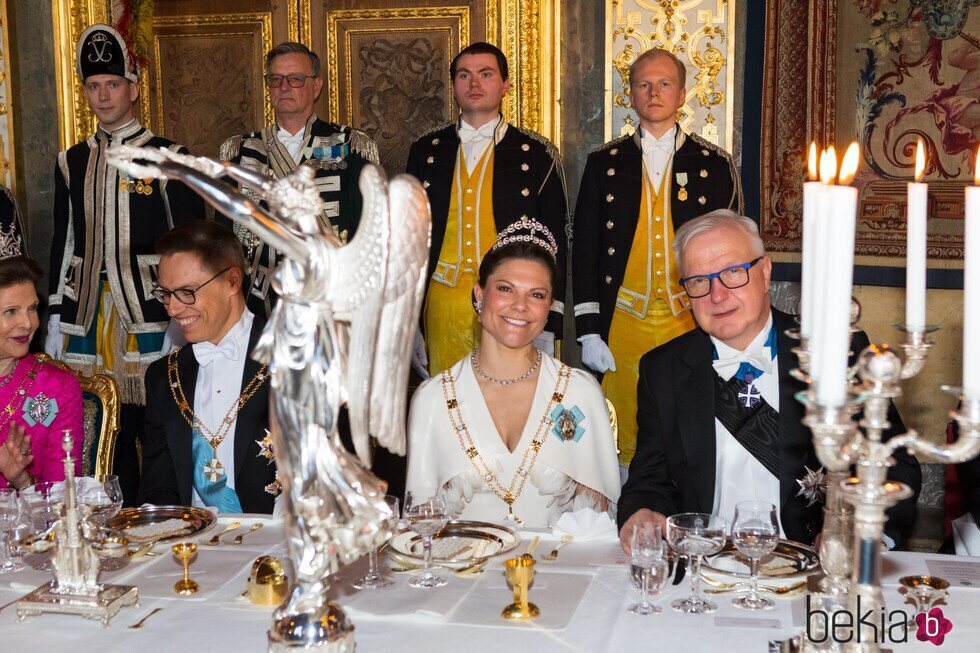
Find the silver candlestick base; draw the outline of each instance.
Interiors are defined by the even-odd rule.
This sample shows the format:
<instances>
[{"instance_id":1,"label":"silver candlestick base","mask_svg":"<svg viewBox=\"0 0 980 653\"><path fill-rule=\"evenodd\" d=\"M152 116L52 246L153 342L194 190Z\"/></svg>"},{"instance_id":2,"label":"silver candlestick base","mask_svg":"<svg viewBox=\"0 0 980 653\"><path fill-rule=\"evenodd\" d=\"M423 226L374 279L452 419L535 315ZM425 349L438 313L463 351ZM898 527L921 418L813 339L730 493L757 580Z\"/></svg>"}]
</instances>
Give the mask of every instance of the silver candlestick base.
<instances>
[{"instance_id":1,"label":"silver candlestick base","mask_svg":"<svg viewBox=\"0 0 980 653\"><path fill-rule=\"evenodd\" d=\"M139 607L138 588L134 586L116 585L104 585L94 594L82 594L60 593L56 590L56 582L52 581L34 590L18 601L16 605L18 621L23 621L26 617L40 615L44 613L57 614L71 614L102 622L103 627L108 627L110 620L125 606Z\"/></svg>"}]
</instances>

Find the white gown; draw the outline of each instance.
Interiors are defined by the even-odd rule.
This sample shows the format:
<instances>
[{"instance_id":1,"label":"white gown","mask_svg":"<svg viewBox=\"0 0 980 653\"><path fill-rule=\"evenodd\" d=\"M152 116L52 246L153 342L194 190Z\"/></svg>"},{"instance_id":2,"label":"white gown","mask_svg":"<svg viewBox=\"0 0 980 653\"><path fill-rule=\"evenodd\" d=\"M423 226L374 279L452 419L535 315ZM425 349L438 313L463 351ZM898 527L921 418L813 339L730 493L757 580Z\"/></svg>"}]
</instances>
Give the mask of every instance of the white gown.
<instances>
[{"instance_id":1,"label":"white gown","mask_svg":"<svg viewBox=\"0 0 980 653\"><path fill-rule=\"evenodd\" d=\"M576 438L567 440L561 436L550 416L546 425L547 434L521 494L513 505L514 513L529 528L550 528L563 512L587 508L608 511L613 520L620 491L617 456L604 396L599 385L591 375L573 368L561 407L582 417L577 420ZM496 522L504 521L509 513L506 503L492 492L465 453L451 424L440 374L422 383L412 399L409 422L407 491L441 489L451 505L450 509L462 519ZM513 453L508 450L497 431L467 355L447 372L454 380L460 412L479 453L504 487L509 486L539 425L552 395L556 390L560 361L543 354L532 406L520 440Z\"/></svg>"}]
</instances>

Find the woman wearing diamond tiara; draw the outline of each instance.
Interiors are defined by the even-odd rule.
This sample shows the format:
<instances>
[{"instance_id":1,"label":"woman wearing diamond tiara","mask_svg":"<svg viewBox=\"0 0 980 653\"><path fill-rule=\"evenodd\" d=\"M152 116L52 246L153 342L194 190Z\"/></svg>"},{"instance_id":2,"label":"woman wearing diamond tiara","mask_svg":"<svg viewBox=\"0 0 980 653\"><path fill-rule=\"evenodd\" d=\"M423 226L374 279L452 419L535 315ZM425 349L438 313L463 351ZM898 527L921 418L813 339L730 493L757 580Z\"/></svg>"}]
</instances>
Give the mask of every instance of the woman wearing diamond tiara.
<instances>
[{"instance_id":1,"label":"woman wearing diamond tiara","mask_svg":"<svg viewBox=\"0 0 980 653\"><path fill-rule=\"evenodd\" d=\"M512 520L530 527L548 527L564 512L586 508L614 515L620 488L615 448L604 396L593 377L535 349L532 342L543 330L552 304L553 286L564 281L559 277L555 259L556 243L551 233L537 221L525 219L505 229L480 264L478 282L473 286L474 306L483 328L479 347L440 375L423 382L413 398L410 412L407 489L415 494L442 489L451 511L465 519L491 521Z\"/></svg>"},{"instance_id":2,"label":"woman wearing diamond tiara","mask_svg":"<svg viewBox=\"0 0 980 653\"><path fill-rule=\"evenodd\" d=\"M75 437L73 455L75 459L76 473L80 474L83 442L82 401L80 385L74 374L39 360L27 350L39 324L38 301L35 285L44 273L36 262L20 254L20 238L0 229L0 488L9 487L20 489L41 481L59 481L64 479L63 452L61 445L61 433L68 428Z\"/></svg>"}]
</instances>

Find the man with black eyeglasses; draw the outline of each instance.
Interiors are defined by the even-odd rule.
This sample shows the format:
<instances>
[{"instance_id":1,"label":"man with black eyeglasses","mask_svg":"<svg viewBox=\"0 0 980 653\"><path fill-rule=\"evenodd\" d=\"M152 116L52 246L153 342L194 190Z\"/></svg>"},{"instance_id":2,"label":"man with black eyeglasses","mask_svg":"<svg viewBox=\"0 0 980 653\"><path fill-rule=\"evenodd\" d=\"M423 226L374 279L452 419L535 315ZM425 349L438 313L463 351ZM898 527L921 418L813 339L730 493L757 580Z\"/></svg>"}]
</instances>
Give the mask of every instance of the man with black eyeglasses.
<instances>
[{"instance_id":1,"label":"man with black eyeglasses","mask_svg":"<svg viewBox=\"0 0 980 653\"><path fill-rule=\"evenodd\" d=\"M362 200L358 184L361 169L368 163L379 164L377 145L365 134L348 126L325 122L316 116L314 106L323 86L320 58L302 43L284 42L267 52L264 77L276 120L262 130L229 138L221 145L220 158L277 179L287 176L301 166L312 167L324 207L321 217L324 226L332 231L340 243L346 243L356 232L361 212ZM233 228L243 241L250 280L247 284L247 303L255 313L268 316L276 296L271 287L272 275L281 255L242 227L218 215L218 221Z\"/></svg>"},{"instance_id":2,"label":"man with black eyeglasses","mask_svg":"<svg viewBox=\"0 0 980 653\"><path fill-rule=\"evenodd\" d=\"M155 249L160 257L159 282L152 291L189 343L152 364L145 377L148 397L140 501L161 505L191 505L217 508L220 513L271 513L279 490L268 432L268 370L248 356L262 332L264 320L247 309L242 290L244 259L239 240L232 231L214 222L199 221L177 227L157 241Z\"/></svg>"},{"instance_id":3,"label":"man with black eyeglasses","mask_svg":"<svg viewBox=\"0 0 980 653\"><path fill-rule=\"evenodd\" d=\"M810 431L802 425L803 407L793 396L806 386L789 375L797 365L792 349L796 344L784 333L795 325L792 317L771 307L768 293L772 265L753 220L728 210L717 210L683 224L675 233L674 250L683 286L689 296L692 312L699 327L649 352L641 359L637 392L638 446L617 508L621 542L626 550L633 525L643 522L664 524L666 516L686 512L712 513L731 521L738 501L763 501L777 505L782 536L811 544L821 529L823 503L822 468L814 450ZM889 510L885 532L888 545L900 543L915 518L915 495ZM888 478L908 484L917 495L922 483L917 459L901 449ZM905 431L894 405L888 418L892 426L885 437ZM868 344L867 335L858 331L852 339L852 351L859 354Z\"/></svg>"}]
</instances>

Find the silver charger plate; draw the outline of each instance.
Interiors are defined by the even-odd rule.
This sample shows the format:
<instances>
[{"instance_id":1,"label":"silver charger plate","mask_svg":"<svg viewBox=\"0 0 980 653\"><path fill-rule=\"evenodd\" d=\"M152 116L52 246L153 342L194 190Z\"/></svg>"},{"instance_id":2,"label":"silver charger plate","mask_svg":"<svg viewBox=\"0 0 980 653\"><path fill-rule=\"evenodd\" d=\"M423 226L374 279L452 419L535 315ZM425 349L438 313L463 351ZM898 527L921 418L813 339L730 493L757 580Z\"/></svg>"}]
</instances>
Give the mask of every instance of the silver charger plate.
<instances>
[{"instance_id":1,"label":"silver charger plate","mask_svg":"<svg viewBox=\"0 0 980 653\"><path fill-rule=\"evenodd\" d=\"M483 560L508 553L516 548L520 542L520 538L514 530L495 524L484 522L455 520L450 522L433 537L432 552L432 563L443 567L464 567ZM422 539L409 528L398 530L388 543L389 553L398 560L419 564L423 563L423 548Z\"/></svg>"},{"instance_id":2,"label":"silver charger plate","mask_svg":"<svg viewBox=\"0 0 980 653\"><path fill-rule=\"evenodd\" d=\"M808 575L818 570L820 565L819 556L813 548L798 542L781 539L772 554L762 558L760 566L760 579L790 578ZM749 559L738 551L732 541L728 540L724 548L717 553L705 556L702 563L703 570L740 578L750 578L750 566Z\"/></svg>"},{"instance_id":3,"label":"silver charger plate","mask_svg":"<svg viewBox=\"0 0 980 653\"><path fill-rule=\"evenodd\" d=\"M106 525L109 529L117 531L125 537L135 543L164 542L185 539L189 537L201 534L211 528L217 521L216 515L210 511L202 508L186 506L147 506L143 507L122 509L118 514L109 520ZM174 532L155 538L130 538L125 532L130 529L162 523L173 519L182 520L187 526L178 532Z\"/></svg>"}]
</instances>

